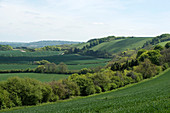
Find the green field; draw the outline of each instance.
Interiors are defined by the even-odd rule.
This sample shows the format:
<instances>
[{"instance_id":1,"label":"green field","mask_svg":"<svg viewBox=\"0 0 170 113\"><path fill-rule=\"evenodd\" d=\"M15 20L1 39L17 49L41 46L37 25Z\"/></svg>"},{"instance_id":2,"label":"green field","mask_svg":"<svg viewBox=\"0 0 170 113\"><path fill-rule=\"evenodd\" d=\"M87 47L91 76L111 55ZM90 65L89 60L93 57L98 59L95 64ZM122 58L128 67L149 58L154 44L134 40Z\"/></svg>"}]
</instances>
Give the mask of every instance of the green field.
<instances>
[{"instance_id":1,"label":"green field","mask_svg":"<svg viewBox=\"0 0 170 113\"><path fill-rule=\"evenodd\" d=\"M77 98L69 101L69 100L63 101L65 102L60 102L42 105L41 106L29 107L24 108L16 110L4 112L7 113L154 113L152 112L159 113L169 113L170 111L170 68L169 70L165 72L160 76L153 79L147 80L144 81L135 85L131 85L117 90L101 94L89 96L84 98Z\"/></svg>"},{"instance_id":2,"label":"green field","mask_svg":"<svg viewBox=\"0 0 170 113\"><path fill-rule=\"evenodd\" d=\"M59 51L44 51L30 52L22 52L19 50L12 50L8 51L0 51L0 56L3 57L40 57L41 55L41 57L45 56L49 56L58 55L62 53L62 51L58 52Z\"/></svg>"},{"instance_id":3,"label":"green field","mask_svg":"<svg viewBox=\"0 0 170 113\"><path fill-rule=\"evenodd\" d=\"M39 65L34 65L20 64L21 65L17 64L0 64L0 70L10 70L23 69L29 69L27 68L33 69L37 67Z\"/></svg>"},{"instance_id":4,"label":"green field","mask_svg":"<svg viewBox=\"0 0 170 113\"><path fill-rule=\"evenodd\" d=\"M164 47L168 42L170 42L170 41L166 41L164 42L158 43L158 45L160 45Z\"/></svg>"},{"instance_id":5,"label":"green field","mask_svg":"<svg viewBox=\"0 0 170 113\"><path fill-rule=\"evenodd\" d=\"M125 51L127 49L134 49L140 47L142 47L145 42L152 39L151 37L137 37L133 38L129 38L125 39L113 40L109 42L105 42L93 47L93 48L90 49L95 51L97 50L104 51L105 51L113 53L122 52L120 51Z\"/></svg>"},{"instance_id":6,"label":"green field","mask_svg":"<svg viewBox=\"0 0 170 113\"><path fill-rule=\"evenodd\" d=\"M64 63L73 65L82 64L100 63L103 63L108 61L111 59L101 59L90 56L83 56L75 54L65 55L57 55L60 53L56 52L49 51L47 52L40 52L42 54L39 54L39 52L29 52L30 54L29 56L29 54L24 56L20 55L21 54L17 52L19 51L0 51L0 63L3 64L32 64L34 61L47 60L51 62L53 62L57 64L61 63L59 62L64 62ZM10 57L10 53L12 54ZM25 55L27 53L26 51ZM31 55L32 54L34 55Z\"/></svg>"},{"instance_id":7,"label":"green field","mask_svg":"<svg viewBox=\"0 0 170 113\"><path fill-rule=\"evenodd\" d=\"M33 73L11 73L7 74L0 74L0 81L2 81L6 80L11 77L17 76L21 78L26 78L24 77L33 78L40 81L45 82L49 82L50 81L63 79L68 77L70 75L60 74L47 74Z\"/></svg>"}]
</instances>

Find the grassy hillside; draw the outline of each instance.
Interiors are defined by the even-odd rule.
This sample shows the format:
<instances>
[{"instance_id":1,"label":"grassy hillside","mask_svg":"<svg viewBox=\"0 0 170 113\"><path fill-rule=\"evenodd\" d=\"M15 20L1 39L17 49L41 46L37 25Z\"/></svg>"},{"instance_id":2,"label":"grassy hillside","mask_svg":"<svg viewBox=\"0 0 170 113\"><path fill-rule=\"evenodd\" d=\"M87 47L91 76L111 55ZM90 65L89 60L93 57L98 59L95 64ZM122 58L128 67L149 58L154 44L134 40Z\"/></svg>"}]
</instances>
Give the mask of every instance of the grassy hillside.
<instances>
[{"instance_id":1,"label":"grassy hillside","mask_svg":"<svg viewBox=\"0 0 170 113\"><path fill-rule=\"evenodd\" d=\"M33 73L11 73L7 74L0 74L0 81L2 81L6 80L11 77L17 76L21 78L26 78L24 77L33 78L40 81L45 82L49 82L50 81L63 79L68 77L70 75L60 74L47 74Z\"/></svg>"},{"instance_id":2,"label":"grassy hillside","mask_svg":"<svg viewBox=\"0 0 170 113\"><path fill-rule=\"evenodd\" d=\"M170 41L166 41L164 42L158 43L158 45L160 45L164 47L168 42L170 42Z\"/></svg>"},{"instance_id":3,"label":"grassy hillside","mask_svg":"<svg viewBox=\"0 0 170 113\"><path fill-rule=\"evenodd\" d=\"M113 40L109 42L105 42L93 47L92 49L91 47L91 50L95 50L96 52L96 50L105 51L113 53L115 53L123 51L127 49L134 49L140 47L142 47L145 42L152 39L151 37L136 37L132 38L122 39L117 40Z\"/></svg>"},{"instance_id":4,"label":"grassy hillside","mask_svg":"<svg viewBox=\"0 0 170 113\"><path fill-rule=\"evenodd\" d=\"M113 91L106 93L100 94L78 99L74 99L70 101L58 102L59 103L48 104L40 106L33 107L29 107L21 109L10 111L4 112L7 113L48 113L88 113L86 112L94 113L98 112L103 113L108 113L112 112L121 113L139 113L144 112L149 113L153 112L166 113L170 112L170 75L170 69L160 76L154 79L149 80L145 80L145 81L135 85L133 85L130 87L122 88L115 91Z\"/></svg>"}]
</instances>

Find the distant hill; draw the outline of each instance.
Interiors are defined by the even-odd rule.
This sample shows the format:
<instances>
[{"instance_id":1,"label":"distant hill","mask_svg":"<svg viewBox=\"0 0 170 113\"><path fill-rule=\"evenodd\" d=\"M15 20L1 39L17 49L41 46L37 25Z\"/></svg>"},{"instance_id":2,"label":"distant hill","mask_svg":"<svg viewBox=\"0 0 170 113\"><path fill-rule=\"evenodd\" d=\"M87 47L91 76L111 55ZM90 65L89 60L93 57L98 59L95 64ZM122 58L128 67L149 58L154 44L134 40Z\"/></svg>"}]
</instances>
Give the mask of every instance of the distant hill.
<instances>
[{"instance_id":1,"label":"distant hill","mask_svg":"<svg viewBox=\"0 0 170 113\"><path fill-rule=\"evenodd\" d=\"M51 40L49 41L43 41L31 42L27 43L17 42L0 42L0 45L9 45L15 48L16 47L24 47L37 48L47 46L57 45L72 44L77 44L81 42L67 41L55 41Z\"/></svg>"},{"instance_id":2,"label":"distant hill","mask_svg":"<svg viewBox=\"0 0 170 113\"><path fill-rule=\"evenodd\" d=\"M97 51L105 51L111 53L116 53L124 51L128 49L134 49L144 46L142 45L148 41L150 41L155 37L112 37L114 38L110 38L110 39L105 41L105 42L100 43L93 46L89 47L90 50ZM71 47L75 47L81 49L85 46L90 46L90 43L92 42L89 41L85 43L82 43L71 45ZM102 39L103 38L99 38L98 40ZM107 36L106 39L108 38ZM96 39L91 39L94 40Z\"/></svg>"}]
</instances>

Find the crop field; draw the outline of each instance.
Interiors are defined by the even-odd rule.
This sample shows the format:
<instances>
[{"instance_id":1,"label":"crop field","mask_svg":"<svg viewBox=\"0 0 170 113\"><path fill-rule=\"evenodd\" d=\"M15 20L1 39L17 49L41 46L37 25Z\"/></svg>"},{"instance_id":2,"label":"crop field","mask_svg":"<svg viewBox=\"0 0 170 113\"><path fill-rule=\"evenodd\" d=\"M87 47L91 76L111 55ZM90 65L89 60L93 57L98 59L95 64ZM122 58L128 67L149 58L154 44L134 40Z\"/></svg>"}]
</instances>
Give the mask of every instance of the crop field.
<instances>
[{"instance_id":1,"label":"crop field","mask_svg":"<svg viewBox=\"0 0 170 113\"><path fill-rule=\"evenodd\" d=\"M27 68L33 69L37 67L39 65L34 65L20 64L0 64L0 70L9 70L22 69L29 69Z\"/></svg>"},{"instance_id":2,"label":"crop field","mask_svg":"<svg viewBox=\"0 0 170 113\"><path fill-rule=\"evenodd\" d=\"M152 39L153 38L147 37L149 38L145 37L137 37L133 38L123 39L118 40L114 40L109 42L105 42L98 45L90 49L95 50L104 50L102 51L107 50L105 51L115 53L119 52L124 51L127 49L134 49L140 47L142 47L145 42Z\"/></svg>"},{"instance_id":3,"label":"crop field","mask_svg":"<svg viewBox=\"0 0 170 113\"><path fill-rule=\"evenodd\" d=\"M49 56L28 56L30 55L26 56L22 56L16 55L15 57L13 56L2 56L0 53L0 63L3 64L32 64L34 61L47 60L51 62L53 62L57 64L60 64L58 63L63 62L67 64L76 64L74 65L81 64L97 63L99 63L106 62L110 60L111 59L101 59L89 56L83 56L74 54L68 55L52 55L51 57L49 53Z\"/></svg>"},{"instance_id":4,"label":"crop field","mask_svg":"<svg viewBox=\"0 0 170 113\"><path fill-rule=\"evenodd\" d=\"M10 73L6 74L0 74L0 81L2 81L6 80L11 77L17 76L21 78L25 78L26 77L31 78L44 82L49 82L50 81L63 79L68 77L70 75L62 74L48 74L34 73Z\"/></svg>"},{"instance_id":5,"label":"crop field","mask_svg":"<svg viewBox=\"0 0 170 113\"><path fill-rule=\"evenodd\" d=\"M113 112L120 113L142 113L140 112L151 113L155 112L158 113L166 113L170 112L170 70L168 70L162 75L156 78L144 81L135 85L123 88L113 91L101 94L89 96L90 97L80 98L76 98L71 100L67 100L63 102L60 102L42 105L41 106L29 107L11 111L7 111L3 113L100 113L109 113Z\"/></svg>"},{"instance_id":6,"label":"crop field","mask_svg":"<svg viewBox=\"0 0 170 113\"><path fill-rule=\"evenodd\" d=\"M22 52L19 50L12 50L10 51L0 51L0 56L3 57L40 57L41 55L41 57L45 56L49 56L58 55L64 52L60 51L61 52L56 51L44 51L30 52Z\"/></svg>"}]
</instances>

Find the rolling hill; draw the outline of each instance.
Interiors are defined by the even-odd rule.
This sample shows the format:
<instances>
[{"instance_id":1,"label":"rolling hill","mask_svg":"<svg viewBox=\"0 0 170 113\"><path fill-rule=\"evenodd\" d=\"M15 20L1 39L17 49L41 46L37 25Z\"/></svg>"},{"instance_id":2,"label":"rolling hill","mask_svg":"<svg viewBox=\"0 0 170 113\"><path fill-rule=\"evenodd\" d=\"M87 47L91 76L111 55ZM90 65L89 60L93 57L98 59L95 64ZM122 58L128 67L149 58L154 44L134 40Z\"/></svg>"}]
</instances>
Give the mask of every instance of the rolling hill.
<instances>
[{"instance_id":1,"label":"rolling hill","mask_svg":"<svg viewBox=\"0 0 170 113\"><path fill-rule=\"evenodd\" d=\"M60 45L69 44L77 44L81 42L67 41L60 41L50 40L48 41L43 41L31 42L27 43L17 42L0 42L0 45L9 45L15 48L16 47L27 47L34 48L38 48L46 46Z\"/></svg>"},{"instance_id":2,"label":"rolling hill","mask_svg":"<svg viewBox=\"0 0 170 113\"><path fill-rule=\"evenodd\" d=\"M122 39L117 40L113 40L109 42L105 42L91 48L91 50L95 50L94 51L98 50L102 51L106 51L110 53L116 53L127 50L128 49L134 49L140 47L142 47L145 42L150 40L153 38L151 37L136 37L132 38Z\"/></svg>"},{"instance_id":3,"label":"rolling hill","mask_svg":"<svg viewBox=\"0 0 170 113\"><path fill-rule=\"evenodd\" d=\"M12 110L4 112L5 113L57 113L88 113L86 112L95 113L109 113L113 112L120 113L124 112L129 113L139 113L144 112L149 113L153 112L160 113L166 113L170 112L170 75L170 69L153 79L146 80L135 85L130 85L124 88L108 92L102 94L98 94L90 96L83 98L76 98L71 100L67 100L60 102L48 104L32 107L28 107L20 109Z\"/></svg>"}]
</instances>

